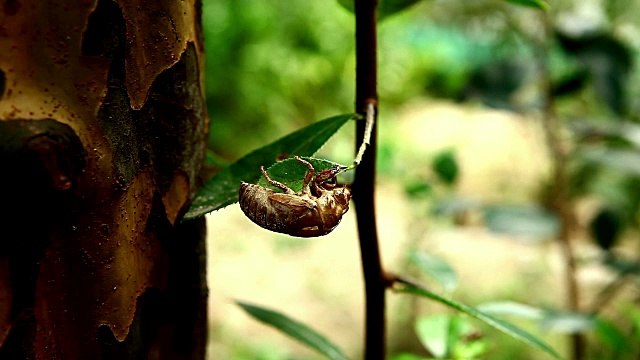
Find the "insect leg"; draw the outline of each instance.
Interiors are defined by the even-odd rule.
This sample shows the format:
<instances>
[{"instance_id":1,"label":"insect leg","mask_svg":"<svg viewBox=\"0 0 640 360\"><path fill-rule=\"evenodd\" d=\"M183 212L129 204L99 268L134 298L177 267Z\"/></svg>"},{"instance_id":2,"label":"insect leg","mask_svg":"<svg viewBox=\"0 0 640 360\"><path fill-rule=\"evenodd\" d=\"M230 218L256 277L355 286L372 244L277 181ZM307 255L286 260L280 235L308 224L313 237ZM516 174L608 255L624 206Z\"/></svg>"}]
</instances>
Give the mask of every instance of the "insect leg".
<instances>
[{"instance_id":1,"label":"insect leg","mask_svg":"<svg viewBox=\"0 0 640 360\"><path fill-rule=\"evenodd\" d=\"M265 170L263 166L261 166L261 171L266 180L272 185L282 190L284 193L289 194L295 194L295 192L284 184L277 181L271 179L268 174Z\"/></svg>"},{"instance_id":2,"label":"insect leg","mask_svg":"<svg viewBox=\"0 0 640 360\"><path fill-rule=\"evenodd\" d=\"M313 179L315 172L315 170L312 164L305 160L297 156L295 156L295 160L304 165L308 168L308 169L305 175L304 180L302 192L308 194L310 193L310 189L309 184Z\"/></svg>"},{"instance_id":3,"label":"insect leg","mask_svg":"<svg viewBox=\"0 0 640 360\"><path fill-rule=\"evenodd\" d=\"M323 184L328 183L335 182L336 175L345 169L345 167L338 165L336 165L331 168L327 169L326 169L318 173L315 177L314 181L318 184Z\"/></svg>"}]
</instances>

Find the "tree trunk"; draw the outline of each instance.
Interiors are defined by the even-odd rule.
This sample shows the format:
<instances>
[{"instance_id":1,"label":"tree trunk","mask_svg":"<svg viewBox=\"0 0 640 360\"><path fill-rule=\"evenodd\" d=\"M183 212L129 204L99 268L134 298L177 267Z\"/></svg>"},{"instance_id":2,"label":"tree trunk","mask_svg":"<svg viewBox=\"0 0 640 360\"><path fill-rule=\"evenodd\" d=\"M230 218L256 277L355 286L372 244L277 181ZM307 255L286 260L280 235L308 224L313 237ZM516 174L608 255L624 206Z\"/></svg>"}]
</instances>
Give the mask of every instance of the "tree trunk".
<instances>
[{"instance_id":1,"label":"tree trunk","mask_svg":"<svg viewBox=\"0 0 640 360\"><path fill-rule=\"evenodd\" d=\"M206 335L206 297L204 225L203 221L180 222L201 182L199 176L204 157L208 124L202 86L203 56L199 0L0 0L0 359L204 359Z\"/></svg>"}]
</instances>

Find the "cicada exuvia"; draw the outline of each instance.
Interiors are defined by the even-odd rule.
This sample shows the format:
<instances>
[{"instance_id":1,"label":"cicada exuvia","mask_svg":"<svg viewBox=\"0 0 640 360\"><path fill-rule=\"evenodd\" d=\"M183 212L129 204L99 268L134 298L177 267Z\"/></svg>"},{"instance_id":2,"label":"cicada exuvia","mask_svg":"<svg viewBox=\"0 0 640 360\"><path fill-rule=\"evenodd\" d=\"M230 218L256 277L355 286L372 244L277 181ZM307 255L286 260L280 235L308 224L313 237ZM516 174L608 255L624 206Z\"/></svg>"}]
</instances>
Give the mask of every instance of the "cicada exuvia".
<instances>
[{"instance_id":1,"label":"cicada exuvia","mask_svg":"<svg viewBox=\"0 0 640 360\"><path fill-rule=\"evenodd\" d=\"M302 237L312 237L325 235L331 232L340 222L344 214L348 211L351 194L350 190L347 186L337 187L335 177L344 167L336 166L317 173L311 163L297 156L294 159L307 167L301 192L295 192L284 184L271 179L263 166L261 171L267 182L283 192L278 192L266 187L259 185L242 182L239 193L239 205L247 217L260 226L271 231Z\"/></svg>"}]
</instances>

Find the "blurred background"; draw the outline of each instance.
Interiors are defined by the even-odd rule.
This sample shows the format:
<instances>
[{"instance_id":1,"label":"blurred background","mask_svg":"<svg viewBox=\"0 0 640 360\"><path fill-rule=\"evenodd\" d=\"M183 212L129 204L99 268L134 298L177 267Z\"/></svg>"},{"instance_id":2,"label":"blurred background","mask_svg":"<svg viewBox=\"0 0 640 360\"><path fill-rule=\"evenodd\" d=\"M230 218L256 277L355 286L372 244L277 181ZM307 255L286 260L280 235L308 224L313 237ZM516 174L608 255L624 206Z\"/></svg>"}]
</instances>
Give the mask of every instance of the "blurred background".
<instances>
[{"instance_id":1,"label":"blurred background","mask_svg":"<svg viewBox=\"0 0 640 360\"><path fill-rule=\"evenodd\" d=\"M640 44L640 0L550 0L548 13L502 0L447 1L424 0L382 20L379 27L379 107L377 208L383 260L388 270L414 277L436 292L502 316L544 339L569 358L572 333L584 337L584 359L637 359L640 355L640 244L638 240L640 197L640 72L636 66ZM206 49L206 95L211 124L208 160L211 174L254 149L322 118L353 111L355 67L353 15L336 0L203 0L203 21ZM282 311L322 332L354 359L362 358L363 318L363 288L353 208L334 232L322 238L299 239L266 231L250 222L236 204L207 216L209 233L210 359L315 359L320 357L275 331L250 319L233 300L252 302ZM437 304L389 292L389 356L396 360L432 358L465 359L548 359L547 355ZM317 155L347 165L354 160L354 129L348 124Z\"/></svg>"}]
</instances>

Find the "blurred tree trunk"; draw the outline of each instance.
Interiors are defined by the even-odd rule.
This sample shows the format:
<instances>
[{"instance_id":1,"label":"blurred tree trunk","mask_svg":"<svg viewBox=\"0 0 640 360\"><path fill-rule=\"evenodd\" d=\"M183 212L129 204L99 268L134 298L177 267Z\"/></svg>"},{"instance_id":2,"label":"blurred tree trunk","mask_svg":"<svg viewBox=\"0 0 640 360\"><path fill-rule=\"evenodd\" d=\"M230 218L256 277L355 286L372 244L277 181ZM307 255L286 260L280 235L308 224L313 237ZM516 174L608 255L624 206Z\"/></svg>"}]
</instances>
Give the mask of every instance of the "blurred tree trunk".
<instances>
[{"instance_id":1,"label":"blurred tree trunk","mask_svg":"<svg viewBox=\"0 0 640 360\"><path fill-rule=\"evenodd\" d=\"M208 124L202 86L203 49L200 34L200 0L0 0L0 359L203 359L206 339L206 301L204 227L202 220L179 224L200 184L199 175L204 157Z\"/></svg>"}]
</instances>

